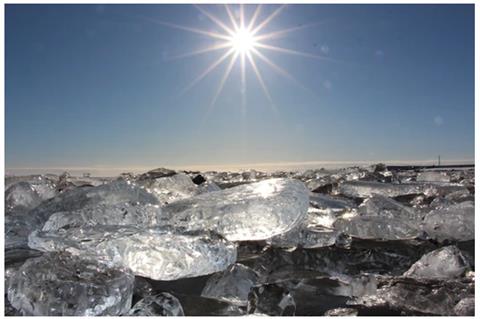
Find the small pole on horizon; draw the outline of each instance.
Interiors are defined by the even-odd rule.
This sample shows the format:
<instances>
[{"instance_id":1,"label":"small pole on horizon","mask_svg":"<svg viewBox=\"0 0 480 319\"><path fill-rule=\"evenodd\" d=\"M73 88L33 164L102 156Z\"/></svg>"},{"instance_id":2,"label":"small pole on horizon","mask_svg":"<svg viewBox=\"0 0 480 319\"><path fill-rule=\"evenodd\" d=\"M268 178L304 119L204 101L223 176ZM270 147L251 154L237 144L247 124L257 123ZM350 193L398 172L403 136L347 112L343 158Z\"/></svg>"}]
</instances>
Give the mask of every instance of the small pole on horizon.
<instances>
[{"instance_id":1,"label":"small pole on horizon","mask_svg":"<svg viewBox=\"0 0 480 319\"><path fill-rule=\"evenodd\" d=\"M440 161L440 155L438 155L438 165L439 167L441 162Z\"/></svg>"}]
</instances>

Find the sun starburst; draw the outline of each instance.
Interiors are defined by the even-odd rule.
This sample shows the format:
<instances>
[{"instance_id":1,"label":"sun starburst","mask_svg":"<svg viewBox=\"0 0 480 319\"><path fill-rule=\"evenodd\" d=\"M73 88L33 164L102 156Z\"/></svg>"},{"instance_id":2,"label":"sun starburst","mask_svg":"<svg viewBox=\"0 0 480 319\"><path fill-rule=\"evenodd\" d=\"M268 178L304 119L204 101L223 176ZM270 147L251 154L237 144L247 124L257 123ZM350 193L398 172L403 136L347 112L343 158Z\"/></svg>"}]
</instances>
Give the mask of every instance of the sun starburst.
<instances>
[{"instance_id":1,"label":"sun starburst","mask_svg":"<svg viewBox=\"0 0 480 319\"><path fill-rule=\"evenodd\" d=\"M262 33L266 26L284 10L287 5L281 5L263 20L259 21L262 8L261 4L256 7L248 22L245 21L245 14L243 5L239 4L239 17L236 18L230 6L225 4L224 7L229 23L226 23L208 11L202 6L194 5L198 10L215 24L222 32L214 32L155 20L154 22L171 27L207 36L215 40L215 44L201 49L177 56L175 58L182 58L194 56L220 50L225 50L224 54L210 65L186 87L184 91L189 90L219 66L228 60L225 70L210 104L210 109L213 107L221 93L235 63L240 59L241 75L241 91L243 95L243 101L245 101L245 77L247 61L256 77L267 99L274 105L273 100L256 62L257 58L282 76L295 82L299 83L292 75L269 59L261 50L272 51L311 58L332 60L326 57L277 46L267 43L268 40L274 39L303 28L312 26L312 24L298 26L267 33Z\"/></svg>"}]
</instances>

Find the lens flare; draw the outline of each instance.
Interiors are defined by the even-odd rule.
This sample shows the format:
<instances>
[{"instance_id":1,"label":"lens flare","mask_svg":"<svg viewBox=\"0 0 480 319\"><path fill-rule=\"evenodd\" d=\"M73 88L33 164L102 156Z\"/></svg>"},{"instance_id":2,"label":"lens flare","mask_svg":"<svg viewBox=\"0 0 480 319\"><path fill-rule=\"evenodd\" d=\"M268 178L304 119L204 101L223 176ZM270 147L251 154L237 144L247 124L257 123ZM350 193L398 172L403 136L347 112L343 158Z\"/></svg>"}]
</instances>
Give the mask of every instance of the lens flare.
<instances>
[{"instance_id":1,"label":"lens flare","mask_svg":"<svg viewBox=\"0 0 480 319\"><path fill-rule=\"evenodd\" d=\"M229 44L230 42L231 47L237 52L243 54L245 54L249 52L255 47L256 43L255 39L253 35L248 29L244 28L239 28L231 38Z\"/></svg>"},{"instance_id":2,"label":"lens flare","mask_svg":"<svg viewBox=\"0 0 480 319\"><path fill-rule=\"evenodd\" d=\"M173 58L185 58L221 50L226 50L224 54L210 65L186 87L185 92L194 86L220 65L229 61L210 105L210 109L214 106L235 63L239 61L242 75L241 86L241 93L245 98L245 76L247 63L254 74L271 105L275 109L273 100L265 83L256 62L257 58L278 73L290 80L299 83L293 76L270 60L266 55L259 51L262 50L310 58L332 61L337 61L328 57L305 52L298 51L269 44L269 40L276 39L294 31L318 24L306 24L262 34L263 29L285 9L286 5L279 6L269 15L264 19L260 21L260 14L262 10L262 5L258 5L249 20L246 22L243 4L239 8L239 17L236 17L229 6L225 4L224 6L228 18L227 23L209 12L203 6L195 5L198 10L223 31L217 32L204 30L151 19L147 20L166 26L210 37L216 42L210 46L177 56Z\"/></svg>"}]
</instances>

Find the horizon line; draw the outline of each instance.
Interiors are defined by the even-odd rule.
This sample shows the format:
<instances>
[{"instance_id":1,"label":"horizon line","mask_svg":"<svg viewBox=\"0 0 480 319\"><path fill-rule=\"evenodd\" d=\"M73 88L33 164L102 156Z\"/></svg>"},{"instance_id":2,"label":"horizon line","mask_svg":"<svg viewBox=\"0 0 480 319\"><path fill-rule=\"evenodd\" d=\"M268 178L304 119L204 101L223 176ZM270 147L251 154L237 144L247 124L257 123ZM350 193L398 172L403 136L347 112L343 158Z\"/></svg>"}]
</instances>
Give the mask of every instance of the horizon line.
<instances>
[{"instance_id":1,"label":"horizon line","mask_svg":"<svg viewBox=\"0 0 480 319\"><path fill-rule=\"evenodd\" d=\"M294 170L311 169L315 168L310 166L319 166L323 165L332 168L339 168L358 165L387 164L401 164L405 165L424 164L437 164L437 159L428 159L426 160L357 160L347 161L343 160L337 161L314 161L282 162L266 162L238 164L197 164L173 165L163 164L143 166L104 166L100 165L84 166L72 166L26 167L9 167L5 166L5 174L9 171L42 171L45 173L48 171L83 171L86 173L89 171L106 171L123 173L124 172L135 172L142 171L146 172L160 167L169 168L175 170L184 170L203 171L214 170L218 171L227 170L241 170L256 169L270 171L276 168L279 169L289 167ZM475 163L475 159L443 159L440 163L456 164Z\"/></svg>"}]
</instances>

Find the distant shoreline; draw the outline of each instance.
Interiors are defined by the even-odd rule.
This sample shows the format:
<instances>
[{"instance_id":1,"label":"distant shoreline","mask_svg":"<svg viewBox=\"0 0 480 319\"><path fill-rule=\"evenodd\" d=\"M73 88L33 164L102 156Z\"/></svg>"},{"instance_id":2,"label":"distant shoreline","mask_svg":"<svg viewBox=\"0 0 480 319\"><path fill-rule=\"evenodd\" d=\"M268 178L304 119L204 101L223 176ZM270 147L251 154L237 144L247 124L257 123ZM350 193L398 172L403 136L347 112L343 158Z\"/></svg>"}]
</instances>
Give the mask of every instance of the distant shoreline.
<instances>
[{"instance_id":1,"label":"distant shoreline","mask_svg":"<svg viewBox=\"0 0 480 319\"><path fill-rule=\"evenodd\" d=\"M292 162L265 163L251 164L221 165L184 165L180 166L161 164L155 166L137 167L61 167L29 168L5 168L5 175L13 175L50 174L60 174L67 172L74 176L80 176L85 173L89 173L93 176L102 177L108 177L117 176L122 173L143 173L159 167L164 167L176 170L199 171L227 171L234 172L252 170L268 172L281 171L302 171L312 169L337 169L358 166L363 167L381 163L385 164L390 169L421 169L442 168L465 167L474 167L474 160L442 160L440 167L435 164L437 164L434 160L414 161L380 161L357 161L353 162L343 161L326 161Z\"/></svg>"}]
</instances>

